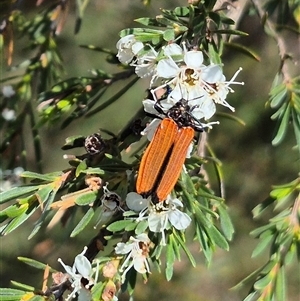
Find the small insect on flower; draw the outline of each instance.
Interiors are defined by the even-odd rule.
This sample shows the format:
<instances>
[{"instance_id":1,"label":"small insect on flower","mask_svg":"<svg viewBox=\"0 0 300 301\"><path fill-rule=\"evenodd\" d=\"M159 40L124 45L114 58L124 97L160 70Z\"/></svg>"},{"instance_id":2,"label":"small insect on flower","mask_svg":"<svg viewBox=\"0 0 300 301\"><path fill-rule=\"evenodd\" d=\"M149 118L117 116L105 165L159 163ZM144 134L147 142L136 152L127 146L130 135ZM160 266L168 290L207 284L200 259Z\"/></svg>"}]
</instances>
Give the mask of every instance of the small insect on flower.
<instances>
[{"instance_id":1,"label":"small insect on flower","mask_svg":"<svg viewBox=\"0 0 300 301\"><path fill-rule=\"evenodd\" d=\"M194 138L194 130L203 131L203 126L197 119L192 116L192 109L182 100L172 107L166 114L167 118L164 118L158 127L151 142L147 148L142 158L139 169L136 186L137 193L146 198L151 197L153 203L164 202L174 187L180 175L189 148ZM163 114L158 105L156 107L158 111Z\"/></svg>"}]
</instances>

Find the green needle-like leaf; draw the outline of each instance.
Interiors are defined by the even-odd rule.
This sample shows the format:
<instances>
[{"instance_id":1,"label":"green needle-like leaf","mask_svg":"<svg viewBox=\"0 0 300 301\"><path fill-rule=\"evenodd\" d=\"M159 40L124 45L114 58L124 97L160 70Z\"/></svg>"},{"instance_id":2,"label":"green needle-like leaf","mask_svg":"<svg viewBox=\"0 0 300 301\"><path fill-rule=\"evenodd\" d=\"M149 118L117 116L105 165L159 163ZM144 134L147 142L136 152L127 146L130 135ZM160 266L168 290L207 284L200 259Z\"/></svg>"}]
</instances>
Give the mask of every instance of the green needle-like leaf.
<instances>
[{"instance_id":1,"label":"green needle-like leaf","mask_svg":"<svg viewBox=\"0 0 300 301\"><path fill-rule=\"evenodd\" d=\"M290 117L290 106L289 103L285 109L284 113L280 122L280 124L276 135L272 141L272 144L275 146L279 144L284 138L288 128L288 125Z\"/></svg>"},{"instance_id":2,"label":"green needle-like leaf","mask_svg":"<svg viewBox=\"0 0 300 301\"><path fill-rule=\"evenodd\" d=\"M276 300L281 301L283 301L287 300L286 297L286 281L285 270L283 266L282 266L279 270L277 274L276 281L275 291L276 295Z\"/></svg>"},{"instance_id":3,"label":"green needle-like leaf","mask_svg":"<svg viewBox=\"0 0 300 301\"><path fill-rule=\"evenodd\" d=\"M7 301L17 301L21 300L24 295L25 295L26 291L16 289L6 288L0 288L0 300Z\"/></svg>"},{"instance_id":4,"label":"green needle-like leaf","mask_svg":"<svg viewBox=\"0 0 300 301\"><path fill-rule=\"evenodd\" d=\"M80 233L89 223L93 217L95 212L93 208L89 208L89 209L81 219L80 221L74 229L70 235L70 237L74 237Z\"/></svg>"},{"instance_id":5,"label":"green needle-like leaf","mask_svg":"<svg viewBox=\"0 0 300 301\"><path fill-rule=\"evenodd\" d=\"M135 223L134 221L130 220L120 220L122 221L117 221L111 224L107 227L107 230L114 232L117 232L125 229L126 227L127 226L133 223Z\"/></svg>"},{"instance_id":6,"label":"green needle-like leaf","mask_svg":"<svg viewBox=\"0 0 300 301\"><path fill-rule=\"evenodd\" d=\"M170 241L169 241L166 247L166 268L165 272L166 274L166 278L169 282L172 278L173 274L173 267L175 260L175 256L173 247L173 243Z\"/></svg>"}]
</instances>

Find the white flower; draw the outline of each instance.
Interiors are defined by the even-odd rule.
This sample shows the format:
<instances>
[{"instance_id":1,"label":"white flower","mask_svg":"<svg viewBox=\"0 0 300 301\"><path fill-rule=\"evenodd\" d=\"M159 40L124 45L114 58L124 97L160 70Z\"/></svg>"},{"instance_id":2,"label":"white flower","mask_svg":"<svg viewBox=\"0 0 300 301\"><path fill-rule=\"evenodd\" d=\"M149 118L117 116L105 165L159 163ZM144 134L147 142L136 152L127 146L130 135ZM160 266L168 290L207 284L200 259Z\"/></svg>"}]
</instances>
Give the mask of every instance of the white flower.
<instances>
[{"instance_id":1,"label":"white flower","mask_svg":"<svg viewBox=\"0 0 300 301\"><path fill-rule=\"evenodd\" d=\"M2 89L2 92L3 96L8 98L13 96L14 94L15 96L15 91L14 91L12 86L10 85L6 85L8 86L4 86Z\"/></svg>"},{"instance_id":2,"label":"white flower","mask_svg":"<svg viewBox=\"0 0 300 301\"><path fill-rule=\"evenodd\" d=\"M130 63L132 60L137 54L144 46L142 42L136 41L134 35L127 35L119 40L116 45L118 52L117 56L120 62L126 64Z\"/></svg>"},{"instance_id":3,"label":"white flower","mask_svg":"<svg viewBox=\"0 0 300 301\"><path fill-rule=\"evenodd\" d=\"M142 55L139 55L136 61L130 64L131 66L135 66L135 73L141 78L143 78L148 77L153 75L155 71L157 61L156 60L158 54L152 47L149 51Z\"/></svg>"},{"instance_id":4,"label":"white flower","mask_svg":"<svg viewBox=\"0 0 300 301\"><path fill-rule=\"evenodd\" d=\"M203 69L203 74L204 88L207 92L210 98L216 103L228 107L232 111L236 110L231 106L230 106L226 100L227 94L235 91L228 85L233 84L238 84L243 85L243 82L236 82L234 81L237 76L242 69L241 67L234 75L230 81L226 81L225 77L220 66L218 65L209 65L204 71Z\"/></svg>"},{"instance_id":5,"label":"white flower","mask_svg":"<svg viewBox=\"0 0 300 301\"><path fill-rule=\"evenodd\" d=\"M201 51L192 50L185 52L183 59L184 65L179 66L170 55L169 58L160 60L157 66L157 76L163 78L172 78L181 82L181 83L185 83L193 87L201 78L201 69L205 67L203 64L203 55Z\"/></svg>"},{"instance_id":6,"label":"white flower","mask_svg":"<svg viewBox=\"0 0 300 301\"><path fill-rule=\"evenodd\" d=\"M11 121L16 119L16 116L15 111L7 108L4 108L2 112L2 117L7 121Z\"/></svg>"},{"instance_id":7,"label":"white flower","mask_svg":"<svg viewBox=\"0 0 300 301\"><path fill-rule=\"evenodd\" d=\"M84 255L87 249L87 247L85 247L82 253L78 254L75 258L74 263L72 267L69 266L64 264L62 260L59 258L58 260L62 265L67 273L70 279L71 285L73 287L73 291L69 295L66 300L70 300L70 299L75 297L77 292L80 296L81 291L84 287L82 286L81 279L84 278L89 281L88 282L87 286L86 284L84 289L89 289L90 286L94 284L94 280L90 277L93 272L91 264L87 258Z\"/></svg>"},{"instance_id":8,"label":"white flower","mask_svg":"<svg viewBox=\"0 0 300 301\"><path fill-rule=\"evenodd\" d=\"M194 109L192 113L197 120L203 118L206 120L210 118L214 115L216 110L215 105L212 99L207 98L208 94L203 87L205 83L203 81L202 74L206 67L203 63L203 52L194 50L188 51L184 47L184 55L182 63L179 66L179 61L176 62L170 55L168 58L160 60L157 65L157 70L155 76L160 78L169 79L165 85L171 85L173 87L166 100L160 100L161 106L168 108L173 106L178 102L184 99L188 101L188 105ZM162 85L157 88L160 89Z\"/></svg>"},{"instance_id":9,"label":"white flower","mask_svg":"<svg viewBox=\"0 0 300 301\"><path fill-rule=\"evenodd\" d=\"M108 184L107 182L103 187L103 191L104 193L101 199L101 205L99 206L100 212L99 217L95 226L93 227L96 228L100 223L102 224L106 224L117 211L122 210L120 206L121 202L121 200L120 196L116 193L112 192L107 188Z\"/></svg>"},{"instance_id":10,"label":"white flower","mask_svg":"<svg viewBox=\"0 0 300 301\"><path fill-rule=\"evenodd\" d=\"M187 51L185 44L183 44L183 51L177 44L170 44L164 48L164 53L167 58L163 58L158 62L155 74L153 75L152 82L157 78L161 78L164 83L153 90L154 103L157 103L156 95L155 91L167 86L171 86L171 91L165 99L159 99L159 103L164 110L164 112L180 101L186 100L188 105L191 109L190 113L197 119L201 119L208 120L216 113L216 104L220 104L227 107L234 112L234 108L225 100L228 92L234 92L228 85L235 84L243 84L243 83L234 81L241 69L238 70L230 81L226 81L220 66L212 64L206 67L203 62L203 52L196 50ZM146 102L145 110L150 113L156 109L150 108L150 104ZM208 124L203 124L204 127L211 127L212 122Z\"/></svg>"},{"instance_id":11,"label":"white flower","mask_svg":"<svg viewBox=\"0 0 300 301\"><path fill-rule=\"evenodd\" d=\"M147 234L143 233L136 236L136 238L131 236L127 243L123 243L119 242L115 248L116 254L128 255L120 268L120 271L122 274L121 282L124 283L126 279L126 275L129 270L133 267L138 272L142 274L146 273L146 272L150 273L150 269L147 260L149 252L149 249L151 242Z\"/></svg>"},{"instance_id":12,"label":"white flower","mask_svg":"<svg viewBox=\"0 0 300 301\"><path fill-rule=\"evenodd\" d=\"M187 214L176 208L179 207L184 207L181 201L175 198L173 198L169 195L167 198L167 200L154 205L149 199L145 199L137 193L132 192L128 194L126 199L126 203L129 208L137 212L140 212L138 217L137 222L147 219L150 231L162 234L162 244L165 245L165 235L164 231L169 227L169 223L178 230L184 230L190 225L191 219Z\"/></svg>"},{"instance_id":13,"label":"white flower","mask_svg":"<svg viewBox=\"0 0 300 301\"><path fill-rule=\"evenodd\" d=\"M192 50L185 53L184 58L184 64L179 67L171 57L167 59L159 61L157 68L157 76L172 80L167 83L175 85L167 99L170 103L174 105L183 99L187 100L189 105L192 107L202 107L202 109L198 111L202 113L198 115L194 111L195 117L209 119L215 112L215 107L210 104L212 103L207 103L207 107L211 109L203 109L204 99L206 93L203 87L202 71L205 67L203 64L203 55L201 51Z\"/></svg>"},{"instance_id":14,"label":"white flower","mask_svg":"<svg viewBox=\"0 0 300 301\"><path fill-rule=\"evenodd\" d=\"M191 218L185 213L176 208L179 207L184 207L181 201L175 198L173 200L170 196L170 194L165 202L161 202L155 205L149 206L148 224L150 231L162 234L162 244L164 245L166 244L164 230L166 230L168 226L168 222L174 227L178 230L185 230L189 226L191 222Z\"/></svg>"}]
</instances>

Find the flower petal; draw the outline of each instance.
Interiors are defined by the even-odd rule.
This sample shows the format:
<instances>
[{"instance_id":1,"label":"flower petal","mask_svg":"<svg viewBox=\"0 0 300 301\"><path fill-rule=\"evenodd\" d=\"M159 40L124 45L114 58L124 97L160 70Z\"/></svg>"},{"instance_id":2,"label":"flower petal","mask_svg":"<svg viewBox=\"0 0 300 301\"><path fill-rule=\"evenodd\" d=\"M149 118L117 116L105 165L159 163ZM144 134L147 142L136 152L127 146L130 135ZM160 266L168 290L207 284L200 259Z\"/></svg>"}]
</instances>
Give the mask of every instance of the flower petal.
<instances>
[{"instance_id":1,"label":"flower petal","mask_svg":"<svg viewBox=\"0 0 300 301\"><path fill-rule=\"evenodd\" d=\"M167 218L167 214L157 213L155 214L150 214L148 218L148 224L150 231L157 233L158 232L162 232L164 229L165 219Z\"/></svg>"},{"instance_id":2,"label":"flower petal","mask_svg":"<svg viewBox=\"0 0 300 301\"><path fill-rule=\"evenodd\" d=\"M202 79L207 82L213 84L211 83L216 83L225 81L225 76L223 75L221 67L218 65L211 65L206 68L205 68L202 73Z\"/></svg>"},{"instance_id":3,"label":"flower petal","mask_svg":"<svg viewBox=\"0 0 300 301\"><path fill-rule=\"evenodd\" d=\"M116 47L117 49L126 48L130 47L130 45L135 39L133 34L129 35L123 37L117 42Z\"/></svg>"},{"instance_id":4,"label":"flower petal","mask_svg":"<svg viewBox=\"0 0 300 301\"><path fill-rule=\"evenodd\" d=\"M177 44L176 43L173 43L169 44L163 48L164 54L167 56L178 56L178 57L182 56L183 52L182 48ZM178 60L174 58L175 61L181 61L182 59L183 58L178 59Z\"/></svg>"},{"instance_id":5,"label":"flower petal","mask_svg":"<svg viewBox=\"0 0 300 301\"><path fill-rule=\"evenodd\" d=\"M132 248L133 248L133 244L127 244L120 242L116 244L115 250L116 254L129 254L127 253L131 252Z\"/></svg>"},{"instance_id":6,"label":"flower petal","mask_svg":"<svg viewBox=\"0 0 300 301\"><path fill-rule=\"evenodd\" d=\"M191 222L191 218L185 213L177 209L174 209L169 215L169 220L172 225L177 229L179 230L183 230L185 229L189 226Z\"/></svg>"},{"instance_id":7,"label":"flower petal","mask_svg":"<svg viewBox=\"0 0 300 301\"><path fill-rule=\"evenodd\" d=\"M137 234L135 241L140 241L146 244L149 244L150 242L150 240L147 234L146 233L142 233L138 235Z\"/></svg>"},{"instance_id":8,"label":"flower petal","mask_svg":"<svg viewBox=\"0 0 300 301\"><path fill-rule=\"evenodd\" d=\"M153 100L149 99L146 99L142 101L144 107L144 111L146 112L154 115L158 113L157 112L155 108L154 107L155 102Z\"/></svg>"},{"instance_id":9,"label":"flower petal","mask_svg":"<svg viewBox=\"0 0 300 301\"><path fill-rule=\"evenodd\" d=\"M131 49L132 49L133 54L137 55L139 51L143 49L144 46L142 42L138 41L135 41L132 45Z\"/></svg>"},{"instance_id":10,"label":"flower petal","mask_svg":"<svg viewBox=\"0 0 300 301\"><path fill-rule=\"evenodd\" d=\"M142 196L134 192L131 192L127 194L126 199L126 203L129 209L135 211L135 212L139 212L143 209L148 206L148 200L143 198Z\"/></svg>"},{"instance_id":11,"label":"flower petal","mask_svg":"<svg viewBox=\"0 0 300 301\"><path fill-rule=\"evenodd\" d=\"M215 113L216 111L216 106L212 99L208 96L202 98L200 103L198 105L193 111L193 115L197 118L203 118L206 120L210 119ZM203 115L200 117L198 116Z\"/></svg>"},{"instance_id":12,"label":"flower petal","mask_svg":"<svg viewBox=\"0 0 300 301\"><path fill-rule=\"evenodd\" d=\"M176 77L180 70L180 69L174 61L174 60L170 58L168 59L163 59L158 62L157 67L157 75L158 77L167 78L172 78Z\"/></svg>"},{"instance_id":13,"label":"flower petal","mask_svg":"<svg viewBox=\"0 0 300 301\"><path fill-rule=\"evenodd\" d=\"M145 266L145 260L146 260L144 256L142 255L138 255L140 256L135 256L133 259L134 269L138 272L142 274L146 273L147 271L146 267Z\"/></svg>"},{"instance_id":14,"label":"flower petal","mask_svg":"<svg viewBox=\"0 0 300 301\"><path fill-rule=\"evenodd\" d=\"M87 279L88 279L92 270L92 268L91 264L87 258L84 255L80 254L75 257L74 265L76 268L79 274L83 277Z\"/></svg>"},{"instance_id":15,"label":"flower petal","mask_svg":"<svg viewBox=\"0 0 300 301\"><path fill-rule=\"evenodd\" d=\"M199 68L203 67L203 54L201 51L197 51L193 50L192 51L188 51L184 56L184 61L188 67L189 67L196 69L201 69Z\"/></svg>"},{"instance_id":16,"label":"flower petal","mask_svg":"<svg viewBox=\"0 0 300 301\"><path fill-rule=\"evenodd\" d=\"M171 198L170 194L167 199L168 203L169 201L170 206L175 205L175 207L183 207L183 204L179 199L175 198Z\"/></svg>"},{"instance_id":17,"label":"flower petal","mask_svg":"<svg viewBox=\"0 0 300 301\"><path fill-rule=\"evenodd\" d=\"M131 62L133 58L133 54L131 50L129 49L123 49L125 50L120 50L117 55L118 58L121 63L127 64Z\"/></svg>"},{"instance_id":18,"label":"flower petal","mask_svg":"<svg viewBox=\"0 0 300 301\"><path fill-rule=\"evenodd\" d=\"M161 122L161 119L156 119L158 118L154 119L153 119L149 125L143 130L141 134L143 135L147 135L147 139L150 141L151 141L153 137L156 130L156 129Z\"/></svg>"}]
</instances>

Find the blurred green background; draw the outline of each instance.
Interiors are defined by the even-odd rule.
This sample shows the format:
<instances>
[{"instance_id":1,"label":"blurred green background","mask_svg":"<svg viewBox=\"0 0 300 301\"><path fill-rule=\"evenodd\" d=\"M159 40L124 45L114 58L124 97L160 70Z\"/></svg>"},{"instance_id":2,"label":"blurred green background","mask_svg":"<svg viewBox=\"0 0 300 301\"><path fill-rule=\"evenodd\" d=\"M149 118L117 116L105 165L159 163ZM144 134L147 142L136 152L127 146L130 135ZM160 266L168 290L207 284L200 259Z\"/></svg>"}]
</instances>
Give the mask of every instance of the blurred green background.
<instances>
[{"instance_id":1,"label":"blurred green background","mask_svg":"<svg viewBox=\"0 0 300 301\"><path fill-rule=\"evenodd\" d=\"M292 150L294 143L294 134L291 129L281 146L272 147L271 142L276 124L269 119L273 112L265 106L273 79L279 67L276 43L263 32L259 19L255 16L244 15L238 28L249 33L249 37L238 40L259 53L262 61L258 62L236 52L224 51L224 73L228 80L240 66L244 68L237 80L246 82L244 86L233 86L235 93L228 96L227 101L236 108L236 116L244 120L246 125L242 126L234 121L222 118L219 126L215 126L209 135L209 142L219 159L223 162L226 190L226 199L236 232L229 251L217 250L212 265L207 267L197 245L190 240L190 248L197 260L197 268L191 268L183 253L181 262L176 263L173 281L167 282L163 273L160 274L153 269L149 282L144 285L140 276L135 294L136 300L180 300L193 301L241 300L247 293L249 286L239 291L229 289L246 276L264 263L266 259L263 255L253 260L250 255L258 242L249 236L250 231L267 222L271 215L266 215L264 219L253 221L251 210L268 196L272 185L281 184L291 181L296 177L299 170L299 163L296 150ZM179 5L185 5L186 1L153 1L150 7L145 8L141 1L124 0L120 1L110 1L91 1L87 7L80 32L74 36L74 29L76 14L74 6L70 11L64 28L58 39L66 69L65 77L88 75L88 69L101 68L111 72L118 71L104 61L105 55L78 47L89 44L114 49L119 38L118 34L123 28L139 26L132 21L137 17L158 15L160 6L169 9ZM73 259L97 232L92 227L89 232L85 231L72 240L58 225L49 231L43 230L30 240L27 238L38 216L32 216L25 226L0 239L1 249L1 287L8 287L11 279L38 287L42 286L42 273L17 261L17 256L29 257L48 263L55 268L62 270L57 260L59 256L68 264L72 264ZM68 165L63 156L62 146L66 137L73 135L86 135L94 133L101 127L117 133L140 107L149 81L140 80L135 86L113 105L90 119L82 118L64 130L60 130L59 125L42 130L43 153L45 172L60 170ZM300 291L298 285L300 278L299 267L291 267L288 273L289 281L288 300L294 301L299 300ZM17 45L13 65L21 61L29 54L20 41ZM35 7L35 1L22 1L23 8L30 16L41 9ZM35 170L32 140L28 136L29 170ZM291 34L289 46L291 51L296 50L299 45ZM215 175L210 171L210 178L213 188L218 191ZM6 67L1 65L1 79L7 75ZM129 296L121 296L121 300L126 300Z\"/></svg>"}]
</instances>

